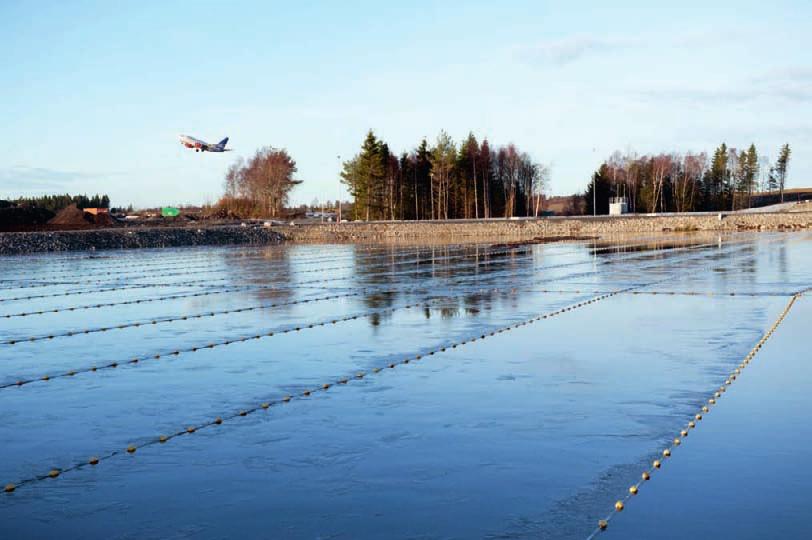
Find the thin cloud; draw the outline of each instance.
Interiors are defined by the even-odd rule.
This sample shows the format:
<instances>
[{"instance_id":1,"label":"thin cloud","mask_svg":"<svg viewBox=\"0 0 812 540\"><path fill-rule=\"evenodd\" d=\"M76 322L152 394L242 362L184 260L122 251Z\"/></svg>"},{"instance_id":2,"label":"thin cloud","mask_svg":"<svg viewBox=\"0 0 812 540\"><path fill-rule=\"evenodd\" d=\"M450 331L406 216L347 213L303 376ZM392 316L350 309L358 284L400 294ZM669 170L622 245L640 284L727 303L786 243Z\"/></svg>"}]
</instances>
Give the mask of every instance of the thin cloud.
<instances>
[{"instance_id":1,"label":"thin cloud","mask_svg":"<svg viewBox=\"0 0 812 540\"><path fill-rule=\"evenodd\" d=\"M531 64L565 65L577 62L583 59L613 51L649 48L655 46L666 48L682 48L688 46L707 46L714 43L735 41L745 35L741 29L726 29L712 32L703 30L688 31L674 35L648 35L640 34L628 36L616 35L573 34L559 38L545 40L532 44L523 45L513 49L515 56Z\"/></svg>"},{"instance_id":2,"label":"thin cloud","mask_svg":"<svg viewBox=\"0 0 812 540\"><path fill-rule=\"evenodd\" d=\"M631 47L639 43L638 39L608 36L572 35L563 38L544 41L533 45L520 47L518 51L518 56L526 61L536 64L540 63L545 64L564 65L572 63L593 54Z\"/></svg>"},{"instance_id":3,"label":"thin cloud","mask_svg":"<svg viewBox=\"0 0 812 540\"><path fill-rule=\"evenodd\" d=\"M812 102L812 70L802 67L771 70L739 82L729 82L723 87L712 87L694 84L663 86L655 86L639 91L638 95L642 98L650 100L663 100L713 104L724 103L746 104L765 99L770 100L779 100L800 104Z\"/></svg>"},{"instance_id":4,"label":"thin cloud","mask_svg":"<svg viewBox=\"0 0 812 540\"><path fill-rule=\"evenodd\" d=\"M95 174L38 167L14 166L0 169L0 184L4 192L26 192L47 190L56 191L64 191L69 190L79 182L99 178L101 174Z\"/></svg>"},{"instance_id":5,"label":"thin cloud","mask_svg":"<svg viewBox=\"0 0 812 540\"><path fill-rule=\"evenodd\" d=\"M812 83L812 67L804 66L789 66L785 67L769 70L752 78L752 82L759 83L791 83L808 84Z\"/></svg>"}]
</instances>

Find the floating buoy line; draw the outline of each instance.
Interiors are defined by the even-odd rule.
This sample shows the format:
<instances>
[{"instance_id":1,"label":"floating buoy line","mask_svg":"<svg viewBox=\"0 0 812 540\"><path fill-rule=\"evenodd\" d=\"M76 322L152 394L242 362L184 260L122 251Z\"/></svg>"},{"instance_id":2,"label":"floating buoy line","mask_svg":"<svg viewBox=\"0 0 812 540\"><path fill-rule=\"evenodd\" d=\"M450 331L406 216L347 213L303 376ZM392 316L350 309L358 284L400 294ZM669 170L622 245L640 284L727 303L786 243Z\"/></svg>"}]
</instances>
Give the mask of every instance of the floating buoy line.
<instances>
[{"instance_id":1,"label":"floating buoy line","mask_svg":"<svg viewBox=\"0 0 812 540\"><path fill-rule=\"evenodd\" d=\"M464 345L482 340L575 310L609 298L627 289L621 289L614 292L593 297L583 301L515 323L485 332L472 335L462 340L439 346L424 352L407 356L399 361L394 361L379 367L375 367L367 371L358 371L353 375L326 382L295 394L275 396L249 406L221 415L200 423L188 425L171 432L156 435L140 443L133 443L123 448L89 456L87 460L63 467L53 467L41 474L6 484L4 489L6 493L12 493L20 488L37 482L55 479L66 473L80 470L87 467L95 467L110 459L123 454L135 454L141 449L158 444L165 444L178 437L191 435L208 428L215 428L226 422L234 421L271 408L286 405L292 402L306 399L318 393L324 393L337 386L347 385L354 381L359 381L391 370Z\"/></svg>"},{"instance_id":2,"label":"floating buoy line","mask_svg":"<svg viewBox=\"0 0 812 540\"><path fill-rule=\"evenodd\" d=\"M286 326L247 336L241 336L217 342L210 342L181 349L174 349L99 365L72 369L54 374L45 374L32 378L19 378L12 382L0 384L0 390L28 385L35 382L46 382L56 379L72 378L80 374L95 373L104 370L116 369L122 366L133 366L149 360L157 360L166 357L215 348L255 339L259 339L346 322L376 315L391 313L400 309L407 309L420 306L427 306L442 301L446 301L448 297L442 297L431 299L425 299L405 305L355 314L338 318L332 318L313 323ZM496 293L518 294L526 289L514 288L483 288L471 292L475 294ZM163 320L166 322L215 316L217 312L208 312L195 315ZM664 280L649 283L634 285L625 289L602 294L623 294L638 288L648 286ZM51 336L41 336L13 342L16 343L38 341L51 338ZM107 331L100 329L93 330L89 329L84 331L73 331L63 335L89 334L93 331ZM307 303L316 300L312 299L303 299L285 304L277 303L272 306ZM566 279L572 276L562 276L541 281L554 281ZM150 326L160 321L154 319L154 322L138 323L139 326ZM333 299L342 297L342 295L334 295L321 299ZM358 291L346 296L356 296L364 293ZM248 308L239 308L244 312Z\"/></svg>"},{"instance_id":3,"label":"floating buoy line","mask_svg":"<svg viewBox=\"0 0 812 540\"><path fill-rule=\"evenodd\" d=\"M326 392L338 385L343 385L399 367L471 343L569 312L601 301L614 296L673 279L673 274L665 278L652 282L622 288L581 301L562 308L488 331L470 336L462 340L435 347L428 351L408 356L401 360L393 362L364 371L358 371L351 377L343 377L300 392L294 395L275 396L245 408L222 415L201 423L189 425L172 433L160 434L150 438L141 443L128 445L124 448L110 451L104 454L92 455L85 460L66 467L54 467L41 474L4 485L5 493L11 493L24 486L37 482L57 478L65 473L79 470L86 467L94 467L109 459L122 454L136 454L138 450L157 444L165 444L177 437L194 434L201 430L222 425L225 421L231 421L298 400L303 400L319 392ZM747 365L755 353L771 335L789 311L792 305L802 293L797 293L791 300L774 326L757 345L743 364ZM681 439L676 438L671 446L662 451L664 459L670 457L673 449L679 446ZM725 381L728 386L734 381L744 367L740 367ZM641 482L631 487L626 501L637 493ZM615 506L615 512L623 511L625 500L619 500ZM229 342L222 342L191 349L196 350L224 345ZM598 531L605 529L611 516L599 523ZM292 328L285 331L298 331L305 327L314 327L316 323ZM251 337L243 337L230 342L247 341ZM662 463L658 460L652 466L657 469ZM650 477L650 471L644 471L643 478ZM411 306L422 305L422 301L411 304ZM722 386L718 394L723 393L726 387ZM44 376L41 380L50 380L50 376ZM716 397L708 403L714 406ZM105 367L112 368L116 365L111 364ZM702 412L709 411L706 405ZM69 372L63 376L73 376ZM263 335L252 338L258 339ZM701 419L698 413L697 420Z\"/></svg>"},{"instance_id":4,"label":"floating buoy line","mask_svg":"<svg viewBox=\"0 0 812 540\"><path fill-rule=\"evenodd\" d=\"M586 540L591 540L607 528L611 520L624 510L629 501L637 495L644 484L651 480L672 456L674 452L712 409L725 394L731 386L741 375L744 369L749 366L757 354L778 328L784 320L799 297L805 294L809 289L794 294L775 321L756 343L743 359L726 377L723 383L716 389L712 391L706 401L679 431L674 437L670 444L661 451L660 456L652 461L651 466L643 470L639 480L628 488L628 492L616 501L612 511L605 517L599 520L595 528Z\"/></svg>"},{"instance_id":5,"label":"floating buoy line","mask_svg":"<svg viewBox=\"0 0 812 540\"><path fill-rule=\"evenodd\" d=\"M73 309L98 309L106 306L125 305L135 303L142 303L182 298L205 296L255 290L293 290L303 285L321 284L350 280L350 276L339 278L324 278L298 282L286 287L253 285L237 285L223 289L205 290L197 292L181 293L148 299L129 301L93 304L87 307L77 307ZM82 295L103 292L109 292L137 288L166 287L176 287L181 288L203 283L208 285L211 280L198 280L198 281L170 284L138 284L92 290L72 291L7 298L0 298L0 303L14 301ZM592 261L584 261L536 267L532 268L536 270L551 269L582 265L595 264L608 265L644 257L651 254L641 255L637 253L631 256L620 259L602 260L596 263ZM57 309L33 311L0 316L6 318L21 316L38 315L63 311L70 311L70 308L57 308ZM715 246L715 244L701 244L687 247L674 248L665 253L672 253L677 251L698 249ZM507 261L507 259L499 259L495 261L479 261L477 265L484 265ZM425 269L418 269L408 272L402 272L396 275L403 276L421 272ZM443 270L452 270L455 268L449 267Z\"/></svg>"},{"instance_id":6,"label":"floating buoy line","mask_svg":"<svg viewBox=\"0 0 812 540\"><path fill-rule=\"evenodd\" d=\"M436 347L431 350L408 356L399 361L391 362L381 367L375 367L368 371L357 371L353 377L343 377L333 381L329 381L310 389L306 389L295 395L287 395L274 397L248 407L222 415L201 423L191 425L170 433L157 435L139 444L130 444L125 449L113 450L106 453L91 456L85 461L61 468L52 468L47 472L5 485L5 491L10 494L20 487L50 479L54 479L65 473L80 470L86 467L94 467L107 460L124 453L134 454L140 449L157 444L165 444L175 438L196 433L201 430L222 425L226 421L230 421L294 401L306 399L318 392L326 392L338 385L346 385L354 380L358 380L390 370L467 344L482 340L578 309L635 289L660 283L672 278L670 276L653 282L620 289L593 297L559 309L532 317L528 319L471 336L465 339ZM209 348L218 344L210 344ZM249 338L242 338L243 342Z\"/></svg>"}]
</instances>

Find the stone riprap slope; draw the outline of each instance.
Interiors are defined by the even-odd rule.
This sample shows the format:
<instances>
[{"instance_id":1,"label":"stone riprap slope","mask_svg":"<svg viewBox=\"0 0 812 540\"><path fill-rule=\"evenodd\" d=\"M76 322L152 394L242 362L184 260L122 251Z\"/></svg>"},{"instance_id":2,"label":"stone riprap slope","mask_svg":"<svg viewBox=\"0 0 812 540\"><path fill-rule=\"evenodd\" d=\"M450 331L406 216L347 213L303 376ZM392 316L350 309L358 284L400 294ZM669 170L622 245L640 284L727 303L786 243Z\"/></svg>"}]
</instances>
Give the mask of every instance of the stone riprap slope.
<instances>
[{"instance_id":1,"label":"stone riprap slope","mask_svg":"<svg viewBox=\"0 0 812 540\"><path fill-rule=\"evenodd\" d=\"M219 226L198 228L188 227L123 228L115 229L99 229L75 231L0 233L0 254L11 255L39 252L172 247L187 246L245 244L274 244L285 240L280 234L264 227Z\"/></svg>"},{"instance_id":2,"label":"stone riprap slope","mask_svg":"<svg viewBox=\"0 0 812 540\"><path fill-rule=\"evenodd\" d=\"M782 230L800 230L812 228L812 212L802 213L727 214L663 215L658 216L648 215L613 217L581 217L508 220L474 220L419 222L376 222L328 223L274 227L274 229L291 241L365 241L396 239L449 239L510 237L514 238L570 236L597 236L638 233L709 231L731 232L735 231Z\"/></svg>"}]
</instances>

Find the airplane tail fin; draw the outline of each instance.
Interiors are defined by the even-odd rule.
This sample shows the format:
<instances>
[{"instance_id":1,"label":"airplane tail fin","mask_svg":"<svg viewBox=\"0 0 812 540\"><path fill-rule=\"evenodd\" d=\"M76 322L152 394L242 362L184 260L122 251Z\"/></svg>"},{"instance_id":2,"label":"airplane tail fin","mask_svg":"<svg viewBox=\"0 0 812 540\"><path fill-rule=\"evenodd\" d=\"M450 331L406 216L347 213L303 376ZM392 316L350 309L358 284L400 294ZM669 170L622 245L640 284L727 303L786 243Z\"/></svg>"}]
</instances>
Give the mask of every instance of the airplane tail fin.
<instances>
[{"instance_id":1,"label":"airplane tail fin","mask_svg":"<svg viewBox=\"0 0 812 540\"><path fill-rule=\"evenodd\" d=\"M218 143L218 146L225 147L225 146L228 142L229 138L227 137L226 137Z\"/></svg>"}]
</instances>

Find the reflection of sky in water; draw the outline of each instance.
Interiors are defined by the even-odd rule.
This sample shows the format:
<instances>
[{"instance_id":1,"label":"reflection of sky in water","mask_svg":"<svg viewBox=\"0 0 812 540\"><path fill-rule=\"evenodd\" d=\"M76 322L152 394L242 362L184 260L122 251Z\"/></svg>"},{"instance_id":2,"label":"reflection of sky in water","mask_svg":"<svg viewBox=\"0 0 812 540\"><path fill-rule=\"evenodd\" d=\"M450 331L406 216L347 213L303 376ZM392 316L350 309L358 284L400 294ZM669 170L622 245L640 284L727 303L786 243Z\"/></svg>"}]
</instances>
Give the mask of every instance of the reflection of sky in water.
<instances>
[{"instance_id":1,"label":"reflection of sky in water","mask_svg":"<svg viewBox=\"0 0 812 540\"><path fill-rule=\"evenodd\" d=\"M486 246L298 246L155 250L0 259L0 316L57 309L56 313L2 318L2 339L47 338L0 347L0 385L138 358L139 364L0 389L0 483L31 477L224 415L476 336L610 291L633 286L641 293L679 292L675 295L625 294L457 348L260 413L104 461L101 465L26 486L0 500L0 531L4 537L47 537L57 531L102 539L125 532L137 538L188 537L356 538L585 537L663 444L778 316L790 293L811 285L812 243L807 235L737 235L679 240L664 237L651 246L631 237L620 245L556 244L493 249ZM153 355L272 331L274 336L157 359ZM649 538L657 525L618 519L611 532ZM708 469L724 456L699 451L699 434L692 461ZM84 334L84 330L118 325L127 328ZM99 292L93 290L138 284L152 286ZM662 494L675 508L684 497ZM301 332L277 333L300 325ZM740 419L728 409L732 426ZM661 509L661 520L675 517ZM60 284L18 288L43 282Z\"/></svg>"}]
</instances>

